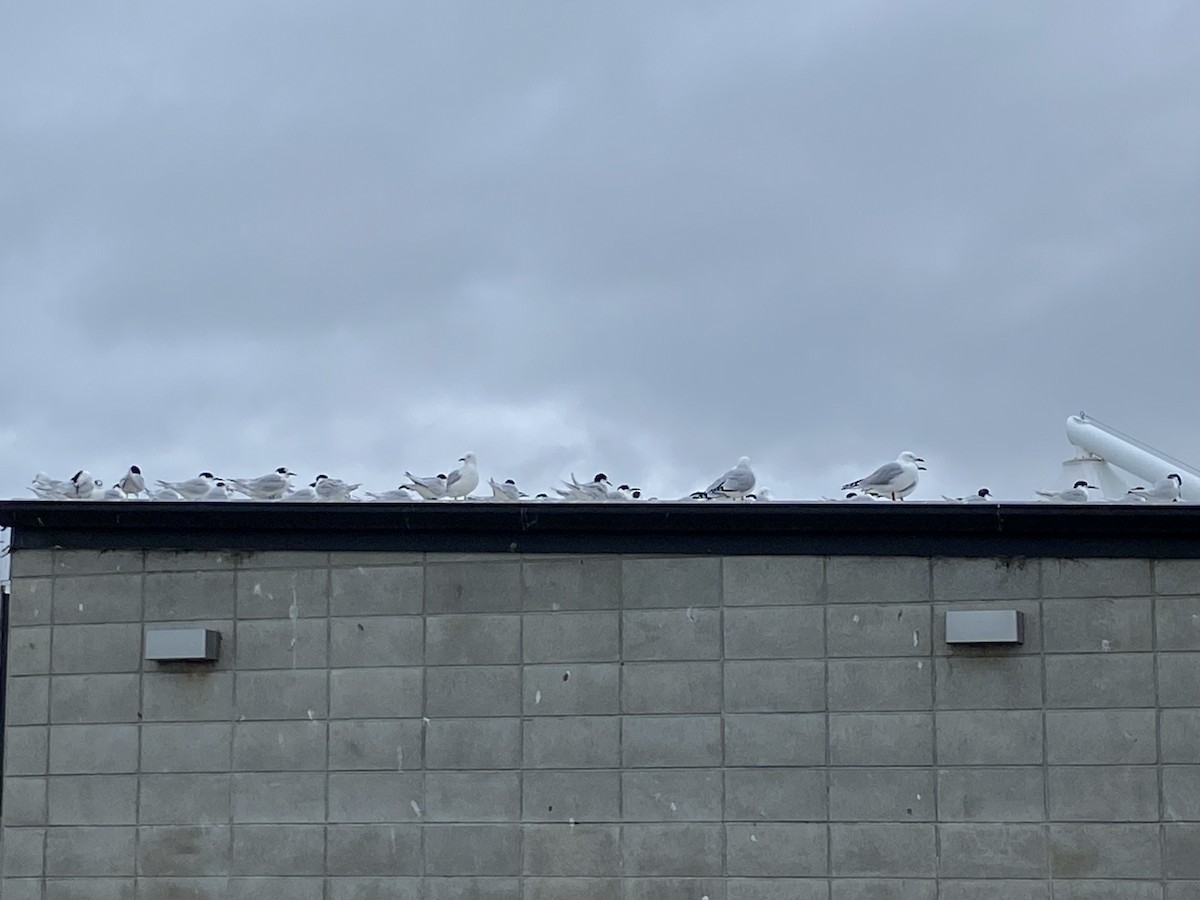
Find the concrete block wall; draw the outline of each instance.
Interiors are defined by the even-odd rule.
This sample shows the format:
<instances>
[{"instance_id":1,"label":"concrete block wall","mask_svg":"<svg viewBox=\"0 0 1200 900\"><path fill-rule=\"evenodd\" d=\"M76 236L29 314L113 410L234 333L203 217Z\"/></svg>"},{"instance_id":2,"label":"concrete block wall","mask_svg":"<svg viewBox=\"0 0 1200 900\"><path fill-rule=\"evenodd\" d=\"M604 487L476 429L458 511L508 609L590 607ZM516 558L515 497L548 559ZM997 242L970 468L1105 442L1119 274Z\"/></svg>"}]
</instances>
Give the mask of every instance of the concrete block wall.
<instances>
[{"instance_id":1,"label":"concrete block wall","mask_svg":"<svg viewBox=\"0 0 1200 900\"><path fill-rule=\"evenodd\" d=\"M3 900L241 900L519 900L1197 900L1200 896L1200 563L1182 561L759 557L695 558L453 556L436 554L21 552L14 555L0 861ZM945 609L995 606L1024 610L1027 642L1017 649L949 650L942 637ZM221 630L221 660L211 667L143 662L144 630L183 622Z\"/></svg>"}]
</instances>

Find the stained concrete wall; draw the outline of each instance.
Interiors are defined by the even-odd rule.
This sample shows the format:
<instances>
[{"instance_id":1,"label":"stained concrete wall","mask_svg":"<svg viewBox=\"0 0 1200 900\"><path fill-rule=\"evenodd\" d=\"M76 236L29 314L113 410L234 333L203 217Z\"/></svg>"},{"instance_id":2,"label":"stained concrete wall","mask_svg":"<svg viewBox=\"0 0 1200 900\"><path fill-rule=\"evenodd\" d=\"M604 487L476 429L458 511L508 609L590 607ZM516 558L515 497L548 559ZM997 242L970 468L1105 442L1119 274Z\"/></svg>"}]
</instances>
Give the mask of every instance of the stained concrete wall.
<instances>
[{"instance_id":1,"label":"stained concrete wall","mask_svg":"<svg viewBox=\"0 0 1200 900\"><path fill-rule=\"evenodd\" d=\"M124 898L607 900L1195 900L1200 897L1200 562L871 558L578 558L264 553L255 555L18 551L14 561L0 867L3 900L114 900ZM992 604L1026 612L1024 647L950 652L941 637L944 610ZM183 621L220 629L225 641L214 668L142 662L143 631Z\"/></svg>"}]
</instances>

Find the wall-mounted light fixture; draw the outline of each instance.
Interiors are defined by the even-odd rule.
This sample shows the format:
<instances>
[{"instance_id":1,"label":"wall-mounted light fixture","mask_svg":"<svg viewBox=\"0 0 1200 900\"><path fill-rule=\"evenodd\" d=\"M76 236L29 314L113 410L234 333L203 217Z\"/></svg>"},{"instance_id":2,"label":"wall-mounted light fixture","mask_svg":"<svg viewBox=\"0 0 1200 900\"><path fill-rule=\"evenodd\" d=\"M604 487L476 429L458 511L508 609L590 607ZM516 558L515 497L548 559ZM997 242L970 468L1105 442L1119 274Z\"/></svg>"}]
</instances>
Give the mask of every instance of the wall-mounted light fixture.
<instances>
[{"instance_id":1,"label":"wall-mounted light fixture","mask_svg":"<svg viewBox=\"0 0 1200 900\"><path fill-rule=\"evenodd\" d=\"M219 654L221 635L219 631L202 628L169 628L164 629L147 630L145 636L145 659L160 662L205 661L216 661Z\"/></svg>"},{"instance_id":2,"label":"wall-mounted light fixture","mask_svg":"<svg viewBox=\"0 0 1200 900\"><path fill-rule=\"evenodd\" d=\"M1024 638L1024 614L1016 610L948 610L945 614L945 643L953 645L1021 645Z\"/></svg>"}]
</instances>

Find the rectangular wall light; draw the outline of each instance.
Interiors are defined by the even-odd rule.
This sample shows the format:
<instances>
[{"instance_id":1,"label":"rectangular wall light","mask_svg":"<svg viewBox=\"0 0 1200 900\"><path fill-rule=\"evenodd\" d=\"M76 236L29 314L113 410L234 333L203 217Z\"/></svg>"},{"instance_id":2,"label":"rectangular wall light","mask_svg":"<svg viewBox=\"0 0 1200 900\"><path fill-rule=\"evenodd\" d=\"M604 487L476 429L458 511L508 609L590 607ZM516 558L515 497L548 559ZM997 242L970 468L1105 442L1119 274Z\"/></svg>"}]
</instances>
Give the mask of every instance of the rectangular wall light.
<instances>
[{"instance_id":1,"label":"rectangular wall light","mask_svg":"<svg viewBox=\"0 0 1200 900\"><path fill-rule=\"evenodd\" d=\"M214 661L218 659L221 635L219 631L201 628L173 628L165 629L147 630L145 637L145 659L158 662L179 661Z\"/></svg>"},{"instance_id":2,"label":"rectangular wall light","mask_svg":"<svg viewBox=\"0 0 1200 900\"><path fill-rule=\"evenodd\" d=\"M1015 610L948 610L945 615L945 643L952 645L1019 645L1023 643L1024 633L1024 617L1022 612Z\"/></svg>"}]
</instances>

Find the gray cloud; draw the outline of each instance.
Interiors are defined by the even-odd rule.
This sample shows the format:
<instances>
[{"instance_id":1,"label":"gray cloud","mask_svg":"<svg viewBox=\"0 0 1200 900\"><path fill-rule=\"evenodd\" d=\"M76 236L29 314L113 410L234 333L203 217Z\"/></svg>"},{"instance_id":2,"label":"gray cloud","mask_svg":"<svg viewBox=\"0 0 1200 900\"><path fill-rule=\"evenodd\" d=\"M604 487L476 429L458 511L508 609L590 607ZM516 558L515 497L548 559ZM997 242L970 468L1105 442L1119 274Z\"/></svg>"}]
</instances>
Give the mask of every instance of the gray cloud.
<instances>
[{"instance_id":1,"label":"gray cloud","mask_svg":"<svg viewBox=\"0 0 1200 900\"><path fill-rule=\"evenodd\" d=\"M758 2L741 4L621 3L590 9L561 3L303 6L281 3L119 10L84 5L10 10L0 53L0 295L8 347L0 495L17 496L39 468L65 477L83 464L109 482L131 462L171 479L208 467L243 476L284 464L394 487L405 469L435 472L473 448L487 474L546 488L560 475L605 472L669 496L702 486L746 453L779 495L817 497L909 447L932 461L926 497L989 485L997 495L1022 498L1053 480L1068 450L1060 422L1081 407L1186 459L1200 443L1200 422L1185 402L1200 375L1192 345L1200 331L1196 237L1200 232L1200 60L1193 50L1200 10L1188 3L1020 5L950 8L935 4Z\"/></svg>"}]
</instances>

